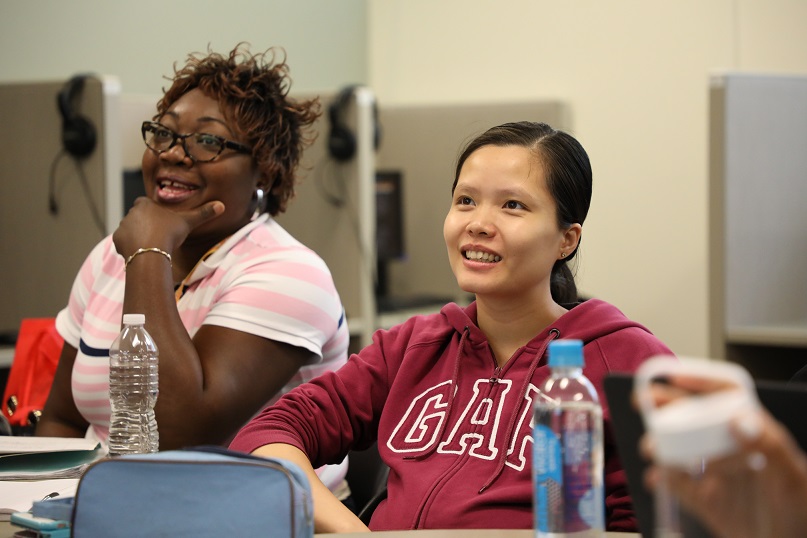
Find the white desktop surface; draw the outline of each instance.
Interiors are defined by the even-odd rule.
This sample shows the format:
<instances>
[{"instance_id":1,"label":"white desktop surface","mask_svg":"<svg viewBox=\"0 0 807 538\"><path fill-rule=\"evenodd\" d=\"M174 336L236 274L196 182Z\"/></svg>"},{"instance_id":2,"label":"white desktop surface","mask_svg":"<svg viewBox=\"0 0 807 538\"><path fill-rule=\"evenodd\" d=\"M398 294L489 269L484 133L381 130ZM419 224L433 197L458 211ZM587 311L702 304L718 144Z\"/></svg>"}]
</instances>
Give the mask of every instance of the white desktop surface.
<instances>
[{"instance_id":1,"label":"white desktop surface","mask_svg":"<svg viewBox=\"0 0 807 538\"><path fill-rule=\"evenodd\" d=\"M373 535L382 538L534 538L534 530L510 530L484 529L466 530L430 530L396 531L374 532ZM12 538L14 533L19 528L6 521L0 523L0 538ZM315 534L316 538L338 537L343 538L366 538L368 533L349 533L347 534ZM606 532L606 538L637 538L641 535L636 533Z\"/></svg>"},{"instance_id":2,"label":"white desktop surface","mask_svg":"<svg viewBox=\"0 0 807 538\"><path fill-rule=\"evenodd\" d=\"M439 530L393 531L375 532L371 534L380 538L535 538L535 532L531 529L445 529ZM345 534L315 534L316 538L326 538L330 536L337 536L341 538L359 538L366 537L368 533L349 533ZM640 538L640 534L629 532L605 532L605 538Z\"/></svg>"}]
</instances>

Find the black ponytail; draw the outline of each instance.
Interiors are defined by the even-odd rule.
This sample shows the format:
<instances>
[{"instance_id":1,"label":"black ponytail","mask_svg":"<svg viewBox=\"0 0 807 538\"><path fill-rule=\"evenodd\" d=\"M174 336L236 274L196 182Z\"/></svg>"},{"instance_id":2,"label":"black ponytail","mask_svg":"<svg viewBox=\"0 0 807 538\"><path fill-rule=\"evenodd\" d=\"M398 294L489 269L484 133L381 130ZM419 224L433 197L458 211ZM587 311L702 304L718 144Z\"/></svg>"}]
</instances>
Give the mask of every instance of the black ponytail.
<instances>
[{"instance_id":1,"label":"black ponytail","mask_svg":"<svg viewBox=\"0 0 807 538\"><path fill-rule=\"evenodd\" d=\"M565 260L558 260L553 267L550 278L550 289L553 301L559 304L570 304L578 302L578 294L574 277Z\"/></svg>"}]
</instances>

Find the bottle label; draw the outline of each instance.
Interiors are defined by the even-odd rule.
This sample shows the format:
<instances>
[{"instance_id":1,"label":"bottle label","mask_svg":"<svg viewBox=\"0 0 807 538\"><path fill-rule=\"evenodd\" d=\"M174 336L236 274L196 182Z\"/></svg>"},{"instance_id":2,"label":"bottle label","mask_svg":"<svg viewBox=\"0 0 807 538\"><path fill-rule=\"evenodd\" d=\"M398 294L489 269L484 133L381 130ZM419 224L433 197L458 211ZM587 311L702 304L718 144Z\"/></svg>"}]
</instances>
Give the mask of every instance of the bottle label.
<instances>
[{"instance_id":1,"label":"bottle label","mask_svg":"<svg viewBox=\"0 0 807 538\"><path fill-rule=\"evenodd\" d=\"M545 532L550 532L555 529L562 528L563 514L563 475L561 446L560 441L554 431L546 425L536 424L533 431L533 471L535 478L535 525L538 530Z\"/></svg>"},{"instance_id":2,"label":"bottle label","mask_svg":"<svg viewBox=\"0 0 807 538\"><path fill-rule=\"evenodd\" d=\"M564 500L566 508L565 523L567 531L582 530L601 526L603 508L600 504L602 497L600 493L601 488L594 476L592 467L593 447L592 431L594 427L591 414L585 411L567 410L564 414L564 427L563 452L564 456L563 469L565 483Z\"/></svg>"},{"instance_id":3,"label":"bottle label","mask_svg":"<svg viewBox=\"0 0 807 538\"><path fill-rule=\"evenodd\" d=\"M592 435L592 417L589 412L566 409L559 413L545 416L546 422L536 421L533 431L533 467L535 491L535 528L542 533L577 532L603 528L604 512L601 481L594 476L593 453L595 439Z\"/></svg>"}]
</instances>

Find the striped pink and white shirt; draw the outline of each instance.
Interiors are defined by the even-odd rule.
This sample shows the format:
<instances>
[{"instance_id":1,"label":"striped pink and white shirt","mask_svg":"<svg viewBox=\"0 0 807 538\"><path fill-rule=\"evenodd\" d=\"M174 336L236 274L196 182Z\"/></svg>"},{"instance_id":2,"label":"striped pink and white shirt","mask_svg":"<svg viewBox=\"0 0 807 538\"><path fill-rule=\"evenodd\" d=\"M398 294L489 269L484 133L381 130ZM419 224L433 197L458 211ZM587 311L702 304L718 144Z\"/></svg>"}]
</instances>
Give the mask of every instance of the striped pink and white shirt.
<instances>
[{"instance_id":1,"label":"striped pink and white shirt","mask_svg":"<svg viewBox=\"0 0 807 538\"><path fill-rule=\"evenodd\" d=\"M205 324L226 327L307 349L322 358L319 362L301 368L280 393L286 392L326 371L336 369L346 362L349 335L343 308L329 270L321 258L294 238L268 215L264 213L230 237L204 261L200 262L186 281L187 287L176 307L191 338ZM72 377L72 391L77 408L91 425L94 435L103 441L107 439L110 414L108 350L120 330L125 282L124 259L117 253L110 235L95 247L83 264L74 282L67 307L57 314L56 325L59 332L77 351Z\"/></svg>"}]
</instances>

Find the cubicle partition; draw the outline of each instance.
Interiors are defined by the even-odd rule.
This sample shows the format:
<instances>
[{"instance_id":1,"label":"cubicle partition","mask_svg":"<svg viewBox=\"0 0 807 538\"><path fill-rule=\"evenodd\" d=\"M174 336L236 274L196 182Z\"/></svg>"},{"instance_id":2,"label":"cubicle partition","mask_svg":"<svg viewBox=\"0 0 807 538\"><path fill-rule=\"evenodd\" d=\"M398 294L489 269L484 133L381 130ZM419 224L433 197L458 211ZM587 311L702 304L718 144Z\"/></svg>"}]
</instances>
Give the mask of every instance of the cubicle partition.
<instances>
[{"instance_id":1,"label":"cubicle partition","mask_svg":"<svg viewBox=\"0 0 807 538\"><path fill-rule=\"evenodd\" d=\"M327 112L318 122L319 139L307 152L297 196L286 213L278 219L290 232L321 255L330 267L346 309L352 335L366 343L375 327L388 327L416 313L438 311L446 299L466 303L469 299L458 287L449 266L442 234L443 221L450 204L455 162L463 143L491 126L509 121L529 120L546 122L558 128L568 128L567 111L559 101L536 101L519 103L477 103L461 105L387 105L378 102L377 123L366 128L379 130L379 143L375 158L377 171L400 174L403 199L404 257L388 262L388 292L401 307L368 314L359 294L376 275L366 269L368 257L374 254L358 245L363 226L360 201L358 156L345 162L336 160L328 153L328 140L331 127ZM354 105L346 121L353 126L359 126L359 108ZM374 139L375 134L358 131L356 136ZM323 98L326 111L333 99Z\"/></svg>"},{"instance_id":2,"label":"cubicle partition","mask_svg":"<svg viewBox=\"0 0 807 538\"><path fill-rule=\"evenodd\" d=\"M710 277L710 351L713 356L734 361L746 366L756 378L785 379L807 364L807 215L804 206L807 194L807 76L728 73L712 78L710 92L710 197L709 271Z\"/></svg>"},{"instance_id":3,"label":"cubicle partition","mask_svg":"<svg viewBox=\"0 0 807 538\"><path fill-rule=\"evenodd\" d=\"M394 324L417 312L438 310L443 299L469 300L457 287L448 264L441 227L449 205L455 160L464 141L497 123L521 120L544 121L561 128L568 128L566 110L560 101L415 105L371 106L372 92L365 89L363 106L354 97L339 116L358 142L356 155L346 160L335 159L329 150L332 115L327 111L338 96L322 95L323 116L314 125L319 137L304 155L296 197L279 220L292 234L321 255L329 266L345 306L352 335L365 344L374 328ZM138 167L143 148L136 126L152 114L158 96L121 95L116 79L109 77L89 77L74 98L73 109L94 126L98 145L85 159L61 155L63 119L57 107L57 95L64 89L64 81L0 85L0 111L5 125L0 134L0 282L4 293L0 302L0 332L14 332L23 317L50 317L66 304L71 284L83 259L103 235L114 230L123 214L123 171ZM367 290L374 290L375 244L367 244L375 209L372 181L367 179L367 165L400 177L403 214L403 256L388 263L388 293L413 307L396 311L368 312ZM54 215L49 206L49 185L52 180L58 208ZM92 213L90 199L102 218L100 227ZM406 301L414 296L426 300Z\"/></svg>"},{"instance_id":4,"label":"cubicle partition","mask_svg":"<svg viewBox=\"0 0 807 538\"><path fill-rule=\"evenodd\" d=\"M391 264L389 277L391 292L404 296L421 295L448 296L460 301L468 300L458 287L449 266L442 230L444 219L449 208L456 161L465 142L492 126L506 122L526 120L545 122L559 129L568 129L567 112L560 101L533 101L517 103L494 103L406 105L380 106L380 116L384 137L378 155L378 168L385 170L401 170L403 179L406 257Z\"/></svg>"},{"instance_id":5,"label":"cubicle partition","mask_svg":"<svg viewBox=\"0 0 807 538\"><path fill-rule=\"evenodd\" d=\"M109 231L116 227L121 215L120 146L118 120L120 87L116 78L90 76L64 95L68 119L86 122L95 134L94 149L85 157L74 157L63 148L64 116L57 105L57 98L65 88L66 81L2 84L0 90L0 233L0 333L14 333L24 317L53 317L66 303L70 287L81 263L95 244Z\"/></svg>"}]
</instances>

